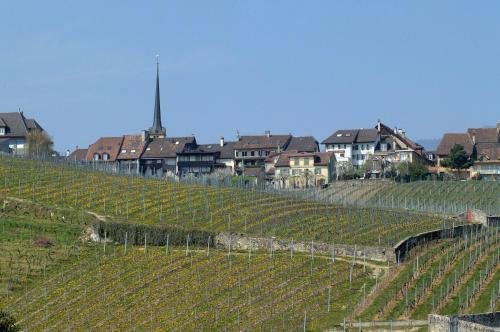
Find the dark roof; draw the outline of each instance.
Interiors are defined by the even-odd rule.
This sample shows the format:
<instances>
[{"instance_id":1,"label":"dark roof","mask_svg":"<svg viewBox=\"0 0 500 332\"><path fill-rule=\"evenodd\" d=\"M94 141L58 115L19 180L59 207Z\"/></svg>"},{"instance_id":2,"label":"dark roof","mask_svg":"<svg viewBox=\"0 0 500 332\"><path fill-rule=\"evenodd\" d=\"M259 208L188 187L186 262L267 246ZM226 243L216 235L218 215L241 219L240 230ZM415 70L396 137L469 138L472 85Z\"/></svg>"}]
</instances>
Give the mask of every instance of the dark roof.
<instances>
[{"instance_id":1,"label":"dark roof","mask_svg":"<svg viewBox=\"0 0 500 332\"><path fill-rule=\"evenodd\" d=\"M311 136L305 136L303 137L292 137L287 147L286 146L286 151L307 152L314 152L319 151L319 145L315 138Z\"/></svg>"},{"instance_id":2,"label":"dark roof","mask_svg":"<svg viewBox=\"0 0 500 332\"><path fill-rule=\"evenodd\" d=\"M156 138L152 139L147 143L141 158L159 159L164 158L172 158L176 157L177 153L181 153L187 146L196 146L196 139L192 136L187 137L174 137Z\"/></svg>"},{"instance_id":3,"label":"dark roof","mask_svg":"<svg viewBox=\"0 0 500 332\"><path fill-rule=\"evenodd\" d=\"M182 151L185 145L179 141L173 142L170 140L163 138L154 138L148 142L144 151L141 158L172 158L176 157L178 151Z\"/></svg>"},{"instance_id":4,"label":"dark roof","mask_svg":"<svg viewBox=\"0 0 500 332\"><path fill-rule=\"evenodd\" d=\"M378 133L379 132L375 129L360 129L358 132L355 142L356 143L362 143L373 142L377 139Z\"/></svg>"},{"instance_id":5,"label":"dark roof","mask_svg":"<svg viewBox=\"0 0 500 332\"><path fill-rule=\"evenodd\" d=\"M0 119L0 127L4 127L7 126L3 119L1 117Z\"/></svg>"},{"instance_id":6,"label":"dark roof","mask_svg":"<svg viewBox=\"0 0 500 332\"><path fill-rule=\"evenodd\" d=\"M25 123L28 129L31 130L36 129L44 131L43 130L43 129L38 123L35 119L25 119Z\"/></svg>"},{"instance_id":7,"label":"dark roof","mask_svg":"<svg viewBox=\"0 0 500 332\"><path fill-rule=\"evenodd\" d=\"M117 158L118 160L133 159L139 159L141 155L144 150L146 143L147 142L143 140L142 135L124 135L122 145L119 154ZM131 151L134 150L134 152Z\"/></svg>"},{"instance_id":8,"label":"dark roof","mask_svg":"<svg viewBox=\"0 0 500 332\"><path fill-rule=\"evenodd\" d=\"M358 129L349 129L347 130L338 130L323 141L322 140L322 144L351 144L355 141L358 131Z\"/></svg>"},{"instance_id":9,"label":"dark roof","mask_svg":"<svg viewBox=\"0 0 500 332\"><path fill-rule=\"evenodd\" d=\"M89 149L75 149L74 151L70 153L70 154L67 158L68 160L77 161L85 161L88 150Z\"/></svg>"},{"instance_id":10,"label":"dark roof","mask_svg":"<svg viewBox=\"0 0 500 332\"><path fill-rule=\"evenodd\" d=\"M489 160L500 160L500 143L477 143L476 145L477 159L482 161Z\"/></svg>"},{"instance_id":11,"label":"dark roof","mask_svg":"<svg viewBox=\"0 0 500 332\"><path fill-rule=\"evenodd\" d=\"M234 157L234 147L236 143L237 142L230 141L228 142L224 142L223 146L220 145L220 143L208 144L200 144L197 149L201 152L206 152L206 153L210 152L219 154L218 158L221 159L233 159Z\"/></svg>"},{"instance_id":12,"label":"dark roof","mask_svg":"<svg viewBox=\"0 0 500 332\"><path fill-rule=\"evenodd\" d=\"M471 138L476 143L499 143L500 139L499 134L497 128L468 128L467 132Z\"/></svg>"},{"instance_id":13,"label":"dark roof","mask_svg":"<svg viewBox=\"0 0 500 332\"><path fill-rule=\"evenodd\" d=\"M473 143L469 135L465 133L445 133L441 141L438 146L437 150L437 154L444 156L448 155L452 147L456 144L462 145L467 153L468 155L472 155L473 151Z\"/></svg>"},{"instance_id":14,"label":"dark roof","mask_svg":"<svg viewBox=\"0 0 500 332\"><path fill-rule=\"evenodd\" d=\"M0 113L0 118L6 126L7 128L5 136L18 137L25 137L28 133L28 128L25 121L24 115L20 112L10 112L8 113Z\"/></svg>"},{"instance_id":15,"label":"dark roof","mask_svg":"<svg viewBox=\"0 0 500 332\"><path fill-rule=\"evenodd\" d=\"M375 129L349 129L345 130L338 130L322 142L322 144L344 144L363 143L374 142L377 138L379 132Z\"/></svg>"},{"instance_id":16,"label":"dark roof","mask_svg":"<svg viewBox=\"0 0 500 332\"><path fill-rule=\"evenodd\" d=\"M93 157L96 153L100 155L102 161L104 152L105 153L109 154L109 159L106 161L115 161L120 151L121 146L123 141L123 137L122 136L118 137L103 137L99 138L96 142L90 145L87 152L86 158L88 161L92 161Z\"/></svg>"},{"instance_id":17,"label":"dark roof","mask_svg":"<svg viewBox=\"0 0 500 332\"><path fill-rule=\"evenodd\" d=\"M284 149L287 145L291 139L291 135L257 135L255 136L241 136L235 144L234 149L266 149L264 148L273 149L278 149L276 148Z\"/></svg>"}]
</instances>

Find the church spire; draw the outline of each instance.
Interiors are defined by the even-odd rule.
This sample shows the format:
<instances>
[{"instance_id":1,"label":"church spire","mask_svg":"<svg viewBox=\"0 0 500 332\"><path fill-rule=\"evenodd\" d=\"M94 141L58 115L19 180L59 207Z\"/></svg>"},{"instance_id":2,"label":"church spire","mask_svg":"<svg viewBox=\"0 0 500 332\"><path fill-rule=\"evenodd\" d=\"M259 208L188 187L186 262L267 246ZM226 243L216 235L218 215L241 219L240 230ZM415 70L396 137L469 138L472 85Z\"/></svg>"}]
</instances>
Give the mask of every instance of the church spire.
<instances>
[{"instance_id":1,"label":"church spire","mask_svg":"<svg viewBox=\"0 0 500 332\"><path fill-rule=\"evenodd\" d=\"M150 130L149 134L153 137L165 137L166 131L164 127L162 127L161 118L160 96L159 83L159 63L158 59L159 57L157 54L156 59L157 59L156 64L157 69L156 82L155 102L154 111L154 115L153 124Z\"/></svg>"}]
</instances>

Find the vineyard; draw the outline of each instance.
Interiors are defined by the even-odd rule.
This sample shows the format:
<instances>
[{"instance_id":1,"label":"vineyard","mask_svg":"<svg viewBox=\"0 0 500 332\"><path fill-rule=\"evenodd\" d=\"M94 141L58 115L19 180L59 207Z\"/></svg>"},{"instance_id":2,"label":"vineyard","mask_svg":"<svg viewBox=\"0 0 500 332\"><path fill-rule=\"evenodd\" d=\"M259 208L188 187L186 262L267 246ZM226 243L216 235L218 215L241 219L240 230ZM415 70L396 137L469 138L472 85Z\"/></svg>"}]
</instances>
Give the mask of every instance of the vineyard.
<instances>
[{"instance_id":1,"label":"vineyard","mask_svg":"<svg viewBox=\"0 0 500 332\"><path fill-rule=\"evenodd\" d=\"M39 285L24 292L5 306L16 316L21 318L19 322L26 330L195 330L245 330L300 329L304 326L311 330L323 329L348 317L357 303L362 300L375 281L374 271L371 267L349 261L333 260L329 257L283 253L239 252L229 253L208 248L131 248L125 253L122 247L108 245L105 252L102 246L79 248L80 255L71 268L63 270L51 277L43 277Z\"/></svg>"},{"instance_id":2,"label":"vineyard","mask_svg":"<svg viewBox=\"0 0 500 332\"><path fill-rule=\"evenodd\" d=\"M349 181L332 184L328 189L318 189L302 190L300 197L333 203L369 207L415 210L419 211L457 214L462 213L468 209L478 209L491 214L500 214L500 186L499 182L475 181L420 181L408 183L397 183L381 181Z\"/></svg>"},{"instance_id":3,"label":"vineyard","mask_svg":"<svg viewBox=\"0 0 500 332\"><path fill-rule=\"evenodd\" d=\"M262 250L238 250L214 246L210 241L168 242L159 247L142 240L122 243L81 241L85 226L104 216L121 225L136 225L149 228L161 225L198 232L203 236L217 232L239 232L258 236L341 244L392 246L406 236L429 230L451 227L462 222L434 214L393 209L341 206L293 194L281 195L252 188L233 188L217 184L190 183L114 175L44 162L2 158L0 163L1 194L4 202L0 207L0 309L10 311L23 331L62 330L114 330L118 331L169 330L271 331L275 330L314 331L333 329L341 330L344 322L425 319L429 313L449 314L486 312L500 309L500 240L497 228L478 228L459 237L428 242L411 250L405 261L400 263L369 261L363 256L345 257L315 252L312 246L309 252ZM392 190L390 184L366 196L375 201L385 190Z\"/></svg>"},{"instance_id":4,"label":"vineyard","mask_svg":"<svg viewBox=\"0 0 500 332\"><path fill-rule=\"evenodd\" d=\"M347 207L263 192L255 189L242 189L203 185L138 177L128 177L66 167L47 162L39 162L3 158L0 163L0 177L3 181L3 196L15 197L57 206L95 212L117 221L172 225L183 228L207 230L215 232L237 232L260 236L272 236L283 238L330 243L387 246L392 246L405 236L425 231L448 227L458 221L449 221L436 215L388 209L360 208Z\"/></svg>"},{"instance_id":5,"label":"vineyard","mask_svg":"<svg viewBox=\"0 0 500 332\"><path fill-rule=\"evenodd\" d=\"M500 309L500 245L498 228L491 228L471 233L461 238L443 241L439 243L431 243L413 253L412 259L397 268L389 277L385 286L375 290L366 307L359 314L359 319L368 320L425 319L429 313L449 314L483 312Z\"/></svg>"}]
</instances>

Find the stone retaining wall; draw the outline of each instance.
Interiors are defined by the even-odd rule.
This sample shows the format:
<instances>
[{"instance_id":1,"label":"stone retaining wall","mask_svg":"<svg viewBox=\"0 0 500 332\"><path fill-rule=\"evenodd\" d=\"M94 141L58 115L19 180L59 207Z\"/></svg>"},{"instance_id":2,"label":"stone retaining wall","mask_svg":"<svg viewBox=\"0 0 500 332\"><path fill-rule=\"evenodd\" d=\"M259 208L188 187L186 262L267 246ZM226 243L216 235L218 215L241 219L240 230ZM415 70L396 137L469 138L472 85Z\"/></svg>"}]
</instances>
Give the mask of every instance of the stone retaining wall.
<instances>
[{"instance_id":1,"label":"stone retaining wall","mask_svg":"<svg viewBox=\"0 0 500 332\"><path fill-rule=\"evenodd\" d=\"M381 247L359 246L338 244L330 244L310 242L287 240L272 238L261 238L245 236L244 234L233 234L221 233L216 236L215 240L215 244L221 247L230 248L236 250L254 250L277 251L275 250L283 251L306 252L310 253L312 248L314 254L315 253L330 255L343 256L351 256L356 255L356 257L382 261L395 261L395 255L391 248Z\"/></svg>"},{"instance_id":2,"label":"stone retaining wall","mask_svg":"<svg viewBox=\"0 0 500 332\"><path fill-rule=\"evenodd\" d=\"M465 331L478 332L485 332L500 331L500 312L493 313L489 313L472 315L456 316L429 315L428 322L429 320L428 331L431 332Z\"/></svg>"},{"instance_id":3,"label":"stone retaining wall","mask_svg":"<svg viewBox=\"0 0 500 332\"><path fill-rule=\"evenodd\" d=\"M407 237L394 246L394 254L395 260L400 262L404 261L407 256L407 253L413 248L417 246L422 245L431 241L441 239L447 238L451 238L463 236L464 233L469 233L477 231L481 229L483 225L481 224L466 224L447 229L442 229L433 231L425 232L412 236Z\"/></svg>"}]
</instances>

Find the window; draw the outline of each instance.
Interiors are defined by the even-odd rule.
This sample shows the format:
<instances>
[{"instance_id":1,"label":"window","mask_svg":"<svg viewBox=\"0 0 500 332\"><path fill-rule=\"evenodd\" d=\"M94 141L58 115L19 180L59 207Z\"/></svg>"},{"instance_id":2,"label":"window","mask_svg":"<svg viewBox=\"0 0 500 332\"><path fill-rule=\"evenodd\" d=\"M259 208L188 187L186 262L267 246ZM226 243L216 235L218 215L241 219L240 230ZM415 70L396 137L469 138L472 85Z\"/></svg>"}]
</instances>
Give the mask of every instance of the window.
<instances>
[{"instance_id":1,"label":"window","mask_svg":"<svg viewBox=\"0 0 500 332\"><path fill-rule=\"evenodd\" d=\"M304 158L304 166L309 166L309 158Z\"/></svg>"},{"instance_id":2,"label":"window","mask_svg":"<svg viewBox=\"0 0 500 332\"><path fill-rule=\"evenodd\" d=\"M344 153L341 153L340 156L341 157L343 158L345 155Z\"/></svg>"},{"instance_id":3,"label":"window","mask_svg":"<svg viewBox=\"0 0 500 332\"><path fill-rule=\"evenodd\" d=\"M361 160L365 160L366 158L366 156L365 155L361 155Z\"/></svg>"},{"instance_id":4,"label":"window","mask_svg":"<svg viewBox=\"0 0 500 332\"><path fill-rule=\"evenodd\" d=\"M345 145L344 143L343 148L346 149L347 147L346 143Z\"/></svg>"},{"instance_id":5,"label":"window","mask_svg":"<svg viewBox=\"0 0 500 332\"><path fill-rule=\"evenodd\" d=\"M137 150L133 149L132 148L131 153L136 153L136 151Z\"/></svg>"},{"instance_id":6,"label":"window","mask_svg":"<svg viewBox=\"0 0 500 332\"><path fill-rule=\"evenodd\" d=\"M300 165L299 158L294 158L294 166L299 166Z\"/></svg>"},{"instance_id":7,"label":"window","mask_svg":"<svg viewBox=\"0 0 500 332\"><path fill-rule=\"evenodd\" d=\"M255 157L255 151L251 151L250 155L253 157L254 155Z\"/></svg>"},{"instance_id":8,"label":"window","mask_svg":"<svg viewBox=\"0 0 500 332\"><path fill-rule=\"evenodd\" d=\"M299 175L300 174L300 170L298 169L292 169L292 175Z\"/></svg>"},{"instance_id":9,"label":"window","mask_svg":"<svg viewBox=\"0 0 500 332\"><path fill-rule=\"evenodd\" d=\"M360 147L356 144L354 145L353 146L353 150L358 150L359 148Z\"/></svg>"},{"instance_id":10,"label":"window","mask_svg":"<svg viewBox=\"0 0 500 332\"><path fill-rule=\"evenodd\" d=\"M124 153L128 152L124 149L120 151L122 152L120 153Z\"/></svg>"},{"instance_id":11,"label":"window","mask_svg":"<svg viewBox=\"0 0 500 332\"><path fill-rule=\"evenodd\" d=\"M242 156L246 157L247 155L247 151L240 152L242 153Z\"/></svg>"},{"instance_id":12,"label":"window","mask_svg":"<svg viewBox=\"0 0 500 332\"><path fill-rule=\"evenodd\" d=\"M107 153L103 153L102 158L102 159L106 161L110 159L110 155Z\"/></svg>"},{"instance_id":13,"label":"window","mask_svg":"<svg viewBox=\"0 0 500 332\"><path fill-rule=\"evenodd\" d=\"M387 151L387 144L385 143L381 143L380 147L381 151Z\"/></svg>"},{"instance_id":14,"label":"window","mask_svg":"<svg viewBox=\"0 0 500 332\"><path fill-rule=\"evenodd\" d=\"M314 174L316 175L320 175L321 173L321 168L317 167L314 169Z\"/></svg>"},{"instance_id":15,"label":"window","mask_svg":"<svg viewBox=\"0 0 500 332\"><path fill-rule=\"evenodd\" d=\"M100 160L100 155L97 153L96 152L93 156L93 159L96 160Z\"/></svg>"},{"instance_id":16,"label":"window","mask_svg":"<svg viewBox=\"0 0 500 332\"><path fill-rule=\"evenodd\" d=\"M265 151L265 155L268 156L270 153L270 151Z\"/></svg>"},{"instance_id":17,"label":"window","mask_svg":"<svg viewBox=\"0 0 500 332\"><path fill-rule=\"evenodd\" d=\"M5 135L5 127L0 127L0 135L3 135L1 136Z\"/></svg>"}]
</instances>

